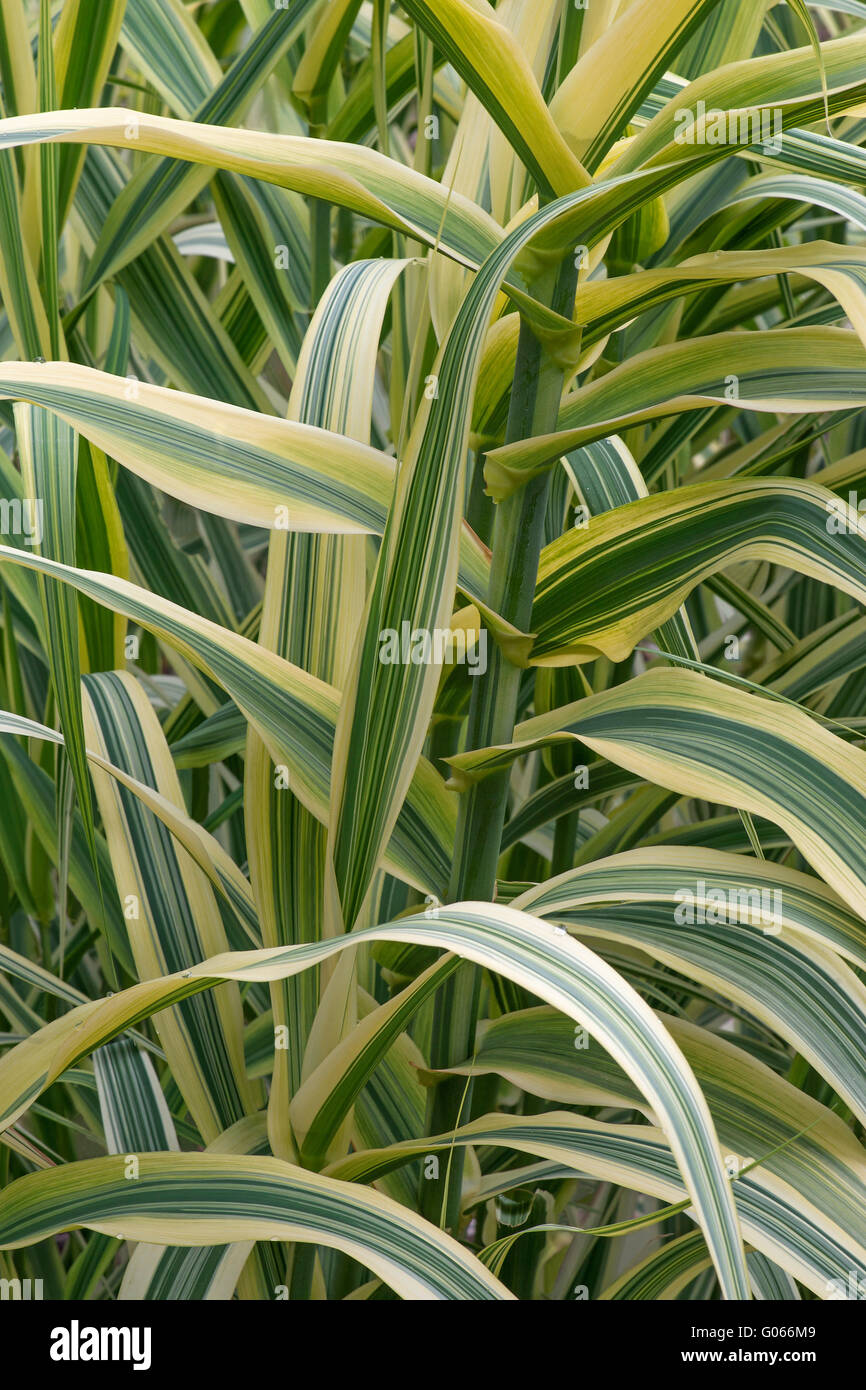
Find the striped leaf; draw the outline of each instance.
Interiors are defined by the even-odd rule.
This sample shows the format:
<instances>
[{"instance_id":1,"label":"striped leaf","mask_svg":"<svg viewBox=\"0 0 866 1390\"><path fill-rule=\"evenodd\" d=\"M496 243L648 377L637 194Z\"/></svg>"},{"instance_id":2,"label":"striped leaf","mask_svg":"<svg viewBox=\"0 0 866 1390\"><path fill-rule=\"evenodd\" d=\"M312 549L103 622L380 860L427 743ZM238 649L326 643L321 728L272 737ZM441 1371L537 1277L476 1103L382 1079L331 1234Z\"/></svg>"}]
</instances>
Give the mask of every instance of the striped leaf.
<instances>
[{"instance_id":1,"label":"striped leaf","mask_svg":"<svg viewBox=\"0 0 866 1390\"><path fill-rule=\"evenodd\" d=\"M744 1296L747 1283L735 1213L706 1104L682 1055L640 996L600 958L564 934L512 909L479 904L440 910L435 918L407 918L398 923L358 931L331 941L223 957L160 980L137 985L110 999L83 1006L43 1029L0 1060L0 1122L4 1127L14 1122L42 1088L95 1045L109 1039L140 1018L225 979L268 979L289 975L363 941L392 940L440 947L482 964L522 984L588 1028L636 1081L659 1117L695 1205L727 1296Z\"/></svg>"},{"instance_id":2,"label":"striped leaf","mask_svg":"<svg viewBox=\"0 0 866 1390\"><path fill-rule=\"evenodd\" d=\"M31 1174L6 1187L0 1199L0 1247L19 1248L65 1229L84 1226L124 1239L151 1241L166 1237L176 1244L201 1245L253 1239L285 1239L311 1241L345 1251L371 1269L405 1299L508 1299L506 1289L454 1240L384 1196L308 1172L273 1158L206 1154L140 1155L138 1180L131 1182L125 1178L122 1157L85 1160L49 1174Z\"/></svg>"},{"instance_id":3,"label":"striped leaf","mask_svg":"<svg viewBox=\"0 0 866 1390\"><path fill-rule=\"evenodd\" d=\"M313 138L199 125L194 122L136 113L120 117L112 110L91 109L40 116L12 117L0 122L0 147L7 148L43 140L65 143L85 142L146 151L264 179L286 188L346 206L361 215L436 247L465 265L476 266L497 244L502 235L492 218L463 197L450 198L438 184L366 148L329 142L328 165L321 165L319 143ZM150 244L148 228L124 244L127 260Z\"/></svg>"},{"instance_id":4,"label":"striped leaf","mask_svg":"<svg viewBox=\"0 0 866 1390\"><path fill-rule=\"evenodd\" d=\"M866 869L855 830L866 793L866 754L842 741L801 710L729 687L692 671L654 669L615 688L527 721L516 730L516 740L510 747L457 755L449 760L461 779L481 775L552 739L575 740L658 785L689 795L736 806L778 823L817 872L860 917L866 917Z\"/></svg>"},{"instance_id":5,"label":"striped leaf","mask_svg":"<svg viewBox=\"0 0 866 1390\"><path fill-rule=\"evenodd\" d=\"M569 531L545 549L540 564L531 626L537 635L529 659L544 666L594 659L600 652L618 661L627 656L642 637L671 617L698 583L733 563L754 560L772 561L834 586L862 602L866 596L866 535L855 509L815 483L795 480L750 479L696 484L630 502ZM653 561L663 547L664 562Z\"/></svg>"},{"instance_id":6,"label":"striped leaf","mask_svg":"<svg viewBox=\"0 0 866 1390\"><path fill-rule=\"evenodd\" d=\"M570 450L623 428L711 403L733 403L745 410L799 413L861 406L866 398L866 352L854 334L841 328L773 330L765 333L730 333L653 348L580 390L562 404L557 433L504 446L488 455L485 477L494 496L501 497Z\"/></svg>"},{"instance_id":7,"label":"striped leaf","mask_svg":"<svg viewBox=\"0 0 866 1390\"><path fill-rule=\"evenodd\" d=\"M9 547L0 547L0 558L54 576L163 637L174 648L223 686L264 741L275 763L291 769L291 790L320 820L325 819L338 696L334 689L245 638L128 582L64 566ZM422 760L395 831L395 849L385 851L384 864L426 891L445 890L456 809L432 765ZM434 867L430 851L438 845L438 866Z\"/></svg>"}]
</instances>

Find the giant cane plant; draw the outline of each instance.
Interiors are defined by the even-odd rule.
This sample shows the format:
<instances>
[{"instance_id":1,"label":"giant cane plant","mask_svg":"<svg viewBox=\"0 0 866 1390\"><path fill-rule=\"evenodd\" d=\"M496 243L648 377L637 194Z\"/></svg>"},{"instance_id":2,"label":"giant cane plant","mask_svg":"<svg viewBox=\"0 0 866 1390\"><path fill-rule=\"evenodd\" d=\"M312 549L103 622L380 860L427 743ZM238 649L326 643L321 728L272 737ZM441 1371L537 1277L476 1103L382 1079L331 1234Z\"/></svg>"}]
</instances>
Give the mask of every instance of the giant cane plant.
<instances>
[{"instance_id":1,"label":"giant cane plant","mask_svg":"<svg viewBox=\"0 0 866 1390\"><path fill-rule=\"evenodd\" d=\"M866 5L723 0L207 0L2 0L0 7L0 647L0 1277L41 1279L50 1296L71 1299L819 1299L856 1296L866 1278L866 750L866 529L857 500L866 482Z\"/></svg>"}]
</instances>

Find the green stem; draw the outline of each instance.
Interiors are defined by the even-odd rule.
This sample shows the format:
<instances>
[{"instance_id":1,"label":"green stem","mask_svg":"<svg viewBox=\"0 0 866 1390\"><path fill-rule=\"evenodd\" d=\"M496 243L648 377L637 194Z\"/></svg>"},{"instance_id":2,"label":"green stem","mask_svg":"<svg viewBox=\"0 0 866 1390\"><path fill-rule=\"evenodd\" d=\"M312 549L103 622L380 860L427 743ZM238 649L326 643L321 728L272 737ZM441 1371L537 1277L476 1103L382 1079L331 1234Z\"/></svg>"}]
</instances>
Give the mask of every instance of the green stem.
<instances>
[{"instance_id":1,"label":"green stem","mask_svg":"<svg viewBox=\"0 0 866 1390\"><path fill-rule=\"evenodd\" d=\"M483 472L486 455L480 451L476 457L468 490L466 509L466 521L484 543L490 545L494 509L491 499L485 494Z\"/></svg>"},{"instance_id":2,"label":"green stem","mask_svg":"<svg viewBox=\"0 0 866 1390\"><path fill-rule=\"evenodd\" d=\"M291 1269L289 1277L289 1301L310 1301L317 1249L313 1244L297 1243L292 1248Z\"/></svg>"},{"instance_id":3,"label":"green stem","mask_svg":"<svg viewBox=\"0 0 866 1390\"><path fill-rule=\"evenodd\" d=\"M579 821L579 809L568 813L558 818L555 824L553 853L551 861L551 874L555 876L573 867Z\"/></svg>"},{"instance_id":4,"label":"green stem","mask_svg":"<svg viewBox=\"0 0 866 1390\"><path fill-rule=\"evenodd\" d=\"M551 476L546 472L503 501L495 509L488 604L504 618L523 631L529 631ZM509 782L508 770L484 778L462 795L459 809L455 858L448 899L493 900ZM553 431L557 424L564 372L545 352L526 321L521 321L506 438L507 442ZM521 671L492 643L487 673L477 678L470 707L466 747L473 748L511 741L517 714ZM474 965L464 965L437 993L431 1041L431 1067L444 1067L464 1060L473 1049L482 972ZM435 1222L443 1211L445 1228L454 1230L458 1222L464 1150L455 1148L446 1183L446 1175L422 1183L421 1208ZM464 1096L464 1078L452 1078L434 1088L428 1110L428 1133L437 1134L453 1129L462 1102L463 1121L470 1117L471 1093ZM572 318L577 272L570 257L533 286L535 297L567 318Z\"/></svg>"},{"instance_id":5,"label":"green stem","mask_svg":"<svg viewBox=\"0 0 866 1390\"><path fill-rule=\"evenodd\" d=\"M331 203L318 199L310 199L311 234L311 309L315 309L329 283L331 275L330 227Z\"/></svg>"}]
</instances>

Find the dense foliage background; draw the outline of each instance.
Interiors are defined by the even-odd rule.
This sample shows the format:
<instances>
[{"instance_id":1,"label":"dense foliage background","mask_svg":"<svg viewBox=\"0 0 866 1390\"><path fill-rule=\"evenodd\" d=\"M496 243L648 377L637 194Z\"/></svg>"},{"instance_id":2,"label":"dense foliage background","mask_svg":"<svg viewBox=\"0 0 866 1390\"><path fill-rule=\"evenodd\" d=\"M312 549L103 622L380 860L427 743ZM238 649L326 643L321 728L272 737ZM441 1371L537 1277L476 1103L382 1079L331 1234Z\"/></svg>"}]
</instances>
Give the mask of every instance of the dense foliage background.
<instances>
[{"instance_id":1,"label":"dense foliage background","mask_svg":"<svg viewBox=\"0 0 866 1390\"><path fill-rule=\"evenodd\" d=\"M862 1297L866 1284L866 842L866 535L861 497L866 478L866 5L723 0L284 0L1 0L0 26L0 1274L4 1290L73 1299L817 1299Z\"/></svg>"}]
</instances>

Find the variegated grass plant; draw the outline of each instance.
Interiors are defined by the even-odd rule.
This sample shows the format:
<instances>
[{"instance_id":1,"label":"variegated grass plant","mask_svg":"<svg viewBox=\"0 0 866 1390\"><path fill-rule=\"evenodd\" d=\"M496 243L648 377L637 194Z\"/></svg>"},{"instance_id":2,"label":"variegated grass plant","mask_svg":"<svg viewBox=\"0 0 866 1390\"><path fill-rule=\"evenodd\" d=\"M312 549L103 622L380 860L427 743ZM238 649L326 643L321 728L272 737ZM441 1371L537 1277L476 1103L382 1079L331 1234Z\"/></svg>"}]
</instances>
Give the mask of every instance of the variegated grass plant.
<instances>
[{"instance_id":1,"label":"variegated grass plant","mask_svg":"<svg viewBox=\"0 0 866 1390\"><path fill-rule=\"evenodd\" d=\"M2 631L0 674L0 1275L72 1299L817 1299L861 1296L866 1276L863 1127L866 1116L866 617L866 533L857 498L866 481L866 5L727 0L325 0L2 0L0 7L0 491Z\"/></svg>"}]
</instances>

